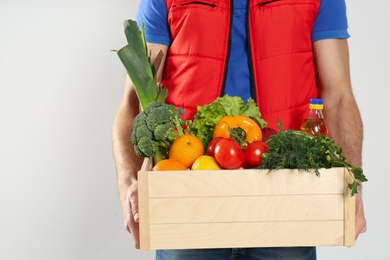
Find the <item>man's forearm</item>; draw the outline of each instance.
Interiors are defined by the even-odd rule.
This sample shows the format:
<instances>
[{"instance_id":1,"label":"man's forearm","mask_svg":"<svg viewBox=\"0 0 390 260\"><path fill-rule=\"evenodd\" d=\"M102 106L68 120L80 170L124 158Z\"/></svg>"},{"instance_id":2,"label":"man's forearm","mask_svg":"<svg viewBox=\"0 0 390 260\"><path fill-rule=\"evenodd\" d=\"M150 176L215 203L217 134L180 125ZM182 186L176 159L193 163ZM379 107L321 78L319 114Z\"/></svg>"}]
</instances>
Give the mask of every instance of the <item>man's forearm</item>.
<instances>
[{"instance_id":1,"label":"man's forearm","mask_svg":"<svg viewBox=\"0 0 390 260\"><path fill-rule=\"evenodd\" d=\"M140 168L143 160L135 154L133 145L131 142L132 122L138 111L138 104L135 92L127 88L128 93L125 96L121 103L114 121L112 136L113 153L116 167L118 191L119 193L121 204L125 201L127 190L132 183L137 180L137 172Z\"/></svg>"},{"instance_id":2,"label":"man's forearm","mask_svg":"<svg viewBox=\"0 0 390 260\"><path fill-rule=\"evenodd\" d=\"M362 155L363 130L363 126L359 110L353 95L350 79L348 43L346 39L328 39L326 40L320 40L313 43L313 47L315 58L318 88L320 98L324 99L324 112L330 135L336 144L340 144L343 149L343 154L348 162L357 167L361 166L362 162L361 153ZM359 190L356 196L356 207L355 238L366 231L366 221L364 215L364 211L361 194L361 186L359 186Z\"/></svg>"},{"instance_id":3,"label":"man's forearm","mask_svg":"<svg viewBox=\"0 0 390 260\"><path fill-rule=\"evenodd\" d=\"M347 161L355 166L360 167L362 163L362 159L361 157L362 151L363 129L363 125L358 107L352 93L346 93L338 98L332 97L333 100L328 100L328 97L324 97L326 106L325 113L325 117L329 128L330 136L334 140L336 144L340 144L343 149L343 153L346 157Z\"/></svg>"},{"instance_id":4,"label":"man's forearm","mask_svg":"<svg viewBox=\"0 0 390 260\"><path fill-rule=\"evenodd\" d=\"M133 145L131 141L132 125L133 120L139 112L139 102L134 85L128 77L127 80L125 90L113 125L112 138L113 152L116 166L118 190L122 207L124 210L127 197L129 188L132 184L136 185L137 177L137 173L141 166L143 158L138 157L135 153ZM147 43L148 50L150 54L151 63L153 63L161 50L163 54L163 59L161 60L161 64L156 75L156 80L160 82L163 69L168 48L168 46L159 44Z\"/></svg>"},{"instance_id":5,"label":"man's forearm","mask_svg":"<svg viewBox=\"0 0 390 260\"><path fill-rule=\"evenodd\" d=\"M316 65L317 80L320 98L324 99L324 109L325 119L328 125L331 138L338 144L340 143L343 149L343 153L346 157L348 162L356 166L361 166L362 159L361 158L363 133L363 128L360 113L353 95L350 78L349 57L348 44L346 39L330 39L313 42Z\"/></svg>"}]
</instances>

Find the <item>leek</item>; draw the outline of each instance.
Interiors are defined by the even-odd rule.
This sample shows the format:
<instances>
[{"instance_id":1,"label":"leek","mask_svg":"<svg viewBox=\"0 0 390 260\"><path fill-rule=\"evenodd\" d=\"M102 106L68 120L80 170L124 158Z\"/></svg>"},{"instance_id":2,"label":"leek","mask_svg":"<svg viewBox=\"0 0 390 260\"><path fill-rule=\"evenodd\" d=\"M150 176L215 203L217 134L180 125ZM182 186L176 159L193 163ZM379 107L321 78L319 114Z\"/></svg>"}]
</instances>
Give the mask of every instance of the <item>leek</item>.
<instances>
[{"instance_id":1,"label":"leek","mask_svg":"<svg viewBox=\"0 0 390 260\"><path fill-rule=\"evenodd\" d=\"M132 20L125 20L123 23L123 28L128 44L116 52L120 59L135 88L136 93L140 103L140 111L142 111L146 108L148 104L154 101L159 101L164 102L167 95L167 89L163 89L161 83L156 81L156 75L163 57L162 51L159 52L153 65L151 63L145 39L144 28L143 23L140 31L136 22Z\"/></svg>"}]
</instances>

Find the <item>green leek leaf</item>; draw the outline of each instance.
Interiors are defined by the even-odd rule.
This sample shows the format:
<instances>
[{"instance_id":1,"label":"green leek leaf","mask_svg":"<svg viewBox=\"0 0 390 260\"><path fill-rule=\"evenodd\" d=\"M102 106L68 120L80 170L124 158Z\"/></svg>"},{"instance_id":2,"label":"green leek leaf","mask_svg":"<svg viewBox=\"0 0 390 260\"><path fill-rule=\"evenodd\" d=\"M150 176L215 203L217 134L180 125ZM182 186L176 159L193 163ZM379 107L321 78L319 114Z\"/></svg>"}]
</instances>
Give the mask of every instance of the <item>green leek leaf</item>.
<instances>
[{"instance_id":1,"label":"green leek leaf","mask_svg":"<svg viewBox=\"0 0 390 260\"><path fill-rule=\"evenodd\" d=\"M164 55L162 51L160 49L160 51L156 57L153 65L152 65L155 69L156 73L158 71L162 61Z\"/></svg>"},{"instance_id":2,"label":"green leek leaf","mask_svg":"<svg viewBox=\"0 0 390 260\"><path fill-rule=\"evenodd\" d=\"M151 78L145 69L143 63L132 46L128 45L118 51L117 53L125 68L129 76L135 87L138 98L140 102L141 110L144 110L148 104L156 100L157 96L157 91L154 82L153 78Z\"/></svg>"},{"instance_id":3,"label":"green leek leaf","mask_svg":"<svg viewBox=\"0 0 390 260\"><path fill-rule=\"evenodd\" d=\"M140 110L143 111L147 106L150 103L157 100L164 103L168 91L165 87L163 90L161 83L156 81L156 77L158 69L163 59L163 53L161 50L156 57L154 64L151 64L144 32L144 25L143 23L140 31L136 22L137 21L129 20L125 20L123 23L123 28L128 44L119 50L117 53L127 72L135 88L140 104Z\"/></svg>"},{"instance_id":4,"label":"green leek leaf","mask_svg":"<svg viewBox=\"0 0 390 260\"><path fill-rule=\"evenodd\" d=\"M123 22L123 26L125 34L127 39L128 45L132 46L135 52L138 56L147 72L149 74L150 78L153 78L153 75L147 51L146 44L143 31L140 32L138 26L136 22L132 20L127 20Z\"/></svg>"},{"instance_id":5,"label":"green leek leaf","mask_svg":"<svg viewBox=\"0 0 390 260\"><path fill-rule=\"evenodd\" d=\"M162 84L161 83L157 83L158 93L156 100L156 101L165 102L165 100L168 94L168 89L166 88L162 88Z\"/></svg>"}]
</instances>

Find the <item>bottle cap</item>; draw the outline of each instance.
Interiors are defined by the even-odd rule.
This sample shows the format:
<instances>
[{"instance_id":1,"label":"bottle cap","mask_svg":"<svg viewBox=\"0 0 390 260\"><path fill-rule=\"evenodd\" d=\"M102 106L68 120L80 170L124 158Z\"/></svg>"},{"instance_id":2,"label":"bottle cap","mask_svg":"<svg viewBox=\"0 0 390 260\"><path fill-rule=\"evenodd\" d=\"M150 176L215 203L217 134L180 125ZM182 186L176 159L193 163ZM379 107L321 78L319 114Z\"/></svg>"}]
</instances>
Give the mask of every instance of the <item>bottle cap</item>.
<instances>
[{"instance_id":1,"label":"bottle cap","mask_svg":"<svg viewBox=\"0 0 390 260\"><path fill-rule=\"evenodd\" d=\"M323 105L323 100L321 99L310 99L310 104L321 105Z\"/></svg>"},{"instance_id":2,"label":"bottle cap","mask_svg":"<svg viewBox=\"0 0 390 260\"><path fill-rule=\"evenodd\" d=\"M323 100L321 99L310 99L310 101L309 108L312 109L323 109Z\"/></svg>"}]
</instances>

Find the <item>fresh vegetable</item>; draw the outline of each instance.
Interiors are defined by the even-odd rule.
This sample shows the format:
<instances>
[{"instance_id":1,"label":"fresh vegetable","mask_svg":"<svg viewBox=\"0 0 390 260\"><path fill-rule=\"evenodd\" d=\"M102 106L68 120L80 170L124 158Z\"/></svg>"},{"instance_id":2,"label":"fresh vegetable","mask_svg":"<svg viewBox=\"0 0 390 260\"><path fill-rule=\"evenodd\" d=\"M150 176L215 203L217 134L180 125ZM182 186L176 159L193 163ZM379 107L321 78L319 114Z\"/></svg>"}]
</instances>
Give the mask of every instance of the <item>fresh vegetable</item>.
<instances>
[{"instance_id":1,"label":"fresh vegetable","mask_svg":"<svg viewBox=\"0 0 390 260\"><path fill-rule=\"evenodd\" d=\"M277 133L276 132L273 128L269 128L268 127L261 129L262 131L262 141L264 141L270 136L273 134Z\"/></svg>"},{"instance_id":2,"label":"fresh vegetable","mask_svg":"<svg viewBox=\"0 0 390 260\"><path fill-rule=\"evenodd\" d=\"M171 146L169 150L169 159L175 160L181 163L187 167L191 169L191 166L198 157L204 155L205 150L203 145L199 138L195 136L191 135L181 135L175 139Z\"/></svg>"},{"instance_id":3,"label":"fresh vegetable","mask_svg":"<svg viewBox=\"0 0 390 260\"><path fill-rule=\"evenodd\" d=\"M240 115L232 116L229 115L222 118L217 124L214 129L213 134L213 138L220 137L228 138L231 137L237 141L238 141L239 145L243 145L245 142L245 145L257 140L262 141L262 132L259 125L252 119L248 117ZM241 138L236 139L231 136L231 132L238 128L241 128L237 131L243 130L242 136L244 140L240 140Z\"/></svg>"},{"instance_id":4,"label":"fresh vegetable","mask_svg":"<svg viewBox=\"0 0 390 260\"><path fill-rule=\"evenodd\" d=\"M211 141L208 146L207 151L208 155L213 156L214 156L214 152L215 148L216 145L219 140L223 139L223 137L217 137L212 140Z\"/></svg>"},{"instance_id":5,"label":"fresh vegetable","mask_svg":"<svg viewBox=\"0 0 390 260\"><path fill-rule=\"evenodd\" d=\"M261 118L261 114L259 111L259 109L253 99L248 100L247 104L244 104L244 102L240 97L236 96L233 97L226 95L222 97L219 97L215 100L209 104L202 106L197 106L198 112L194 115L194 119L186 122L188 131L193 134L200 138L205 148L207 148L208 144L213 138L213 132L214 128L221 118L225 116L229 115L233 116L240 115L246 116L252 119L261 127L266 127L267 123Z\"/></svg>"},{"instance_id":6,"label":"fresh vegetable","mask_svg":"<svg viewBox=\"0 0 390 260\"><path fill-rule=\"evenodd\" d=\"M184 171L188 169L185 165L181 164L181 163L174 160L168 159L164 159L160 161L152 168L152 171L177 171L182 170Z\"/></svg>"},{"instance_id":7,"label":"fresh vegetable","mask_svg":"<svg viewBox=\"0 0 390 260\"><path fill-rule=\"evenodd\" d=\"M261 163L262 159L262 154L266 153L268 152L267 147L267 146L264 142L260 141L255 141L251 143L245 148L244 154L245 152L245 162L251 167L258 167Z\"/></svg>"},{"instance_id":8,"label":"fresh vegetable","mask_svg":"<svg viewBox=\"0 0 390 260\"><path fill-rule=\"evenodd\" d=\"M158 101L154 101L147 106L145 110L139 113L135 118L133 122L133 131L131 135L131 140L134 145L136 154L140 157L152 157L157 155L156 161L167 158L169 149L174 140L179 136L174 133L175 125L180 135L184 134L182 126L185 122L181 119L179 114L183 114L184 112L182 108L176 110L174 105L169 105Z\"/></svg>"},{"instance_id":9,"label":"fresh vegetable","mask_svg":"<svg viewBox=\"0 0 390 260\"><path fill-rule=\"evenodd\" d=\"M163 56L162 50L159 52L155 60L154 64L151 64L149 54L145 40L143 23L140 31L136 22L132 20L125 20L123 24L124 31L128 44L118 51L116 51L130 78L135 88L140 104L140 110L142 111L146 108L148 104L154 101L159 101L164 102L168 91L165 87L163 90L161 83L156 81L156 73L161 63Z\"/></svg>"},{"instance_id":10,"label":"fresh vegetable","mask_svg":"<svg viewBox=\"0 0 390 260\"><path fill-rule=\"evenodd\" d=\"M313 138L313 136L307 133L302 131L294 130L286 129L288 130L280 130L280 131L268 137L265 141L266 144L269 144L274 138L278 138L279 137L279 133L280 132L282 132L282 134L280 134L281 135L283 136L284 134L288 132L288 133L297 137L298 138Z\"/></svg>"},{"instance_id":11,"label":"fresh vegetable","mask_svg":"<svg viewBox=\"0 0 390 260\"><path fill-rule=\"evenodd\" d=\"M342 149L339 145L335 145L333 140L321 135L314 136L300 131L288 130L281 130L277 133L272 135L266 141L268 148L268 152L262 155L263 159L262 164L259 168L264 169L276 170L285 168L290 169L298 169L308 171L312 168L319 177L320 173L318 169L322 168L341 167L345 167L351 175L354 181L347 186L351 189L351 196L357 193L358 184L357 180L364 182L367 180L363 173L362 169L354 166L347 162L345 157L342 153Z\"/></svg>"},{"instance_id":12,"label":"fresh vegetable","mask_svg":"<svg viewBox=\"0 0 390 260\"><path fill-rule=\"evenodd\" d=\"M252 167L244 161L244 163L238 168L241 169L250 169L254 168Z\"/></svg>"},{"instance_id":13,"label":"fresh vegetable","mask_svg":"<svg viewBox=\"0 0 390 260\"><path fill-rule=\"evenodd\" d=\"M224 139L218 141L215 147L214 154L215 157L218 162L221 166L222 168L227 169L237 169L241 167L245 161L245 157L244 153L241 148L236 141L230 138L222 138Z\"/></svg>"},{"instance_id":14,"label":"fresh vegetable","mask_svg":"<svg viewBox=\"0 0 390 260\"><path fill-rule=\"evenodd\" d=\"M191 170L219 170L222 168L213 156L204 155L199 157L194 161L194 162L191 167Z\"/></svg>"}]
</instances>

